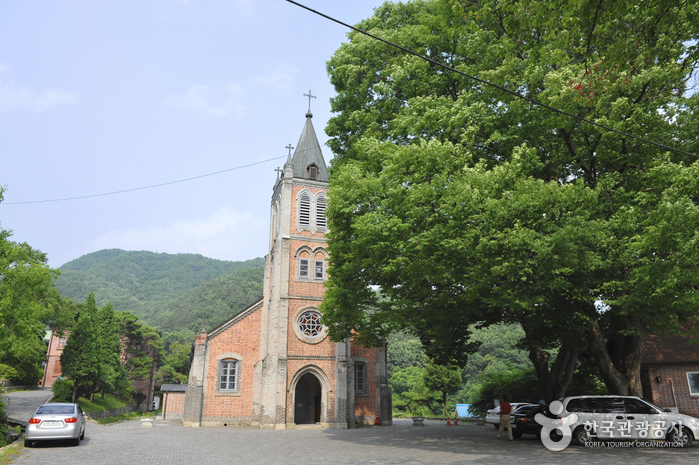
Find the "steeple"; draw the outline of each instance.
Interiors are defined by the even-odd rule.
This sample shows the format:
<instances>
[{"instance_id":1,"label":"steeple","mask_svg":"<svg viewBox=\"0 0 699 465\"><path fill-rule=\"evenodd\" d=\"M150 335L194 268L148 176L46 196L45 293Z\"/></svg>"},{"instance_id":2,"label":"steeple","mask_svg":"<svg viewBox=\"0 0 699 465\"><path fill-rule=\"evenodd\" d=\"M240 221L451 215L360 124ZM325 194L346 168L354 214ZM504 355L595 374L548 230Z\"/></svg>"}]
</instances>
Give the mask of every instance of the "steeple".
<instances>
[{"instance_id":1,"label":"steeple","mask_svg":"<svg viewBox=\"0 0 699 465\"><path fill-rule=\"evenodd\" d=\"M293 177L318 181L328 182L328 178L327 169L321 149L316 136L312 122L312 114L310 110L310 100L313 96L309 90L309 94L303 94L309 97L309 109L306 115L306 122L292 159L293 169Z\"/></svg>"}]
</instances>

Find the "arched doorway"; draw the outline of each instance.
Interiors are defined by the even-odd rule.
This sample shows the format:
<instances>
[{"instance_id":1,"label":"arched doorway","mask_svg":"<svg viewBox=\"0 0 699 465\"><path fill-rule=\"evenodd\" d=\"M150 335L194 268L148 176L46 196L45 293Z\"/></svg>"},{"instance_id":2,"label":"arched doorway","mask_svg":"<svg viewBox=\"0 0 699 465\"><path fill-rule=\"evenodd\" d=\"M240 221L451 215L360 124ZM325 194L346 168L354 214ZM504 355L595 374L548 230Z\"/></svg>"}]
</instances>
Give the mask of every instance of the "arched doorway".
<instances>
[{"instance_id":1,"label":"arched doorway","mask_svg":"<svg viewBox=\"0 0 699 465\"><path fill-rule=\"evenodd\" d=\"M311 373L305 373L299 380L296 386L295 393L295 407L294 422L297 424L312 424L321 422L321 405L322 391L321 384L317 377Z\"/></svg>"}]
</instances>

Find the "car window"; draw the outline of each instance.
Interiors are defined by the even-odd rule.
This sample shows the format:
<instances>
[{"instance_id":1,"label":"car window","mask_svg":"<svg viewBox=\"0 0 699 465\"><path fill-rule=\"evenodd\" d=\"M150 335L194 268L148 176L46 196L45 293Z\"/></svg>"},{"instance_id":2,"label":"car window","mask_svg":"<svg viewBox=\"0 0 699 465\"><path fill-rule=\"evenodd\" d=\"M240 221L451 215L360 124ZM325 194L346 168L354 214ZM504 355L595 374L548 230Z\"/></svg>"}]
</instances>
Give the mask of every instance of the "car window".
<instances>
[{"instance_id":1,"label":"car window","mask_svg":"<svg viewBox=\"0 0 699 465\"><path fill-rule=\"evenodd\" d=\"M577 399L573 399L568 402L566 409L569 412L588 412L591 410L588 406L588 399L582 398Z\"/></svg>"},{"instance_id":2,"label":"car window","mask_svg":"<svg viewBox=\"0 0 699 465\"><path fill-rule=\"evenodd\" d=\"M588 399L588 403L591 403L592 410L596 413L625 413L623 399L617 398L606 398L603 397L599 398Z\"/></svg>"},{"instance_id":3,"label":"car window","mask_svg":"<svg viewBox=\"0 0 699 465\"><path fill-rule=\"evenodd\" d=\"M61 415L59 414L67 415L71 415L75 412L73 406L42 406L37 410L36 414L48 414Z\"/></svg>"},{"instance_id":4,"label":"car window","mask_svg":"<svg viewBox=\"0 0 699 465\"><path fill-rule=\"evenodd\" d=\"M639 399L625 399L624 402L626 409L626 413L641 414L651 414L658 413L655 409L646 403Z\"/></svg>"},{"instance_id":5,"label":"car window","mask_svg":"<svg viewBox=\"0 0 699 465\"><path fill-rule=\"evenodd\" d=\"M519 414L528 414L532 412L534 410L538 408L538 406L536 405L524 405L524 406L517 408L514 413Z\"/></svg>"}]
</instances>

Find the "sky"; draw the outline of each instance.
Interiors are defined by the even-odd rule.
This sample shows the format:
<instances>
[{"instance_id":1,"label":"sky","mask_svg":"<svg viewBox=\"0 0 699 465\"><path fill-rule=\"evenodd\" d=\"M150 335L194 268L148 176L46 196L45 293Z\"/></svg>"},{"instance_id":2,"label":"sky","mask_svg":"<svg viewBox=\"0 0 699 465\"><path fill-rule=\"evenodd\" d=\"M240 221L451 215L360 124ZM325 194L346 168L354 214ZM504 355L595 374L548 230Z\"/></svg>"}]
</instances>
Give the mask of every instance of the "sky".
<instances>
[{"instance_id":1,"label":"sky","mask_svg":"<svg viewBox=\"0 0 699 465\"><path fill-rule=\"evenodd\" d=\"M221 0L83 1L63 0L59 2L0 2L0 185L6 188L0 207L0 228L12 231L11 241L26 243L47 254L49 265L55 268L90 252L113 248L171 253L196 253L216 259L240 261L267 254L271 194L276 177L275 168L283 166L289 144L296 146L305 122L309 90L318 97L312 100L313 123L321 145L328 141L323 129L331 116L329 99L335 95L324 65L347 37L347 29L283 0ZM301 0L307 6L352 25L370 16L383 0ZM185 182L105 196L101 194L167 183L226 170L230 171ZM322 147L327 163L333 158L329 148ZM85 196L91 198L46 202L42 201Z\"/></svg>"}]
</instances>

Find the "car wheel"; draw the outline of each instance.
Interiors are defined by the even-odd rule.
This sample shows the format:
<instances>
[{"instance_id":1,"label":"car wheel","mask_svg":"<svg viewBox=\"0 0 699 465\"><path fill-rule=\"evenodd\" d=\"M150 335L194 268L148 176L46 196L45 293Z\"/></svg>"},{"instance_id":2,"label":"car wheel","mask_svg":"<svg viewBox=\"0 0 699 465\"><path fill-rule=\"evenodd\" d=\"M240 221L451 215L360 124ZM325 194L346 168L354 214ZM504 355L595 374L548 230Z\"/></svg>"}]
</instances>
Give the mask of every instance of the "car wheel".
<instances>
[{"instance_id":1,"label":"car wheel","mask_svg":"<svg viewBox=\"0 0 699 465\"><path fill-rule=\"evenodd\" d=\"M79 437L72 440L72 445L75 446L79 446L80 442L80 438Z\"/></svg>"},{"instance_id":2,"label":"car wheel","mask_svg":"<svg viewBox=\"0 0 699 465\"><path fill-rule=\"evenodd\" d=\"M497 423L492 425L497 429L499 429L500 425L501 424Z\"/></svg>"},{"instance_id":3,"label":"car wheel","mask_svg":"<svg viewBox=\"0 0 699 465\"><path fill-rule=\"evenodd\" d=\"M577 427L573 433L573 437L579 445L585 445L591 441L590 433L582 426Z\"/></svg>"},{"instance_id":4,"label":"car wheel","mask_svg":"<svg viewBox=\"0 0 699 465\"><path fill-rule=\"evenodd\" d=\"M84 440L85 438L85 430L83 430L82 433L79 438L80 440Z\"/></svg>"},{"instance_id":5,"label":"car wheel","mask_svg":"<svg viewBox=\"0 0 699 465\"><path fill-rule=\"evenodd\" d=\"M32 444L32 441L25 439L24 442L24 447L27 448L31 448Z\"/></svg>"},{"instance_id":6,"label":"car wheel","mask_svg":"<svg viewBox=\"0 0 699 465\"><path fill-rule=\"evenodd\" d=\"M516 438L520 438L522 435L522 433L520 432L513 432L513 437Z\"/></svg>"},{"instance_id":7,"label":"car wheel","mask_svg":"<svg viewBox=\"0 0 699 465\"><path fill-rule=\"evenodd\" d=\"M678 432L676 428L673 428L668 434L666 440L669 442L678 443L682 448L691 447L693 438L692 433L686 428L682 428L681 432Z\"/></svg>"}]
</instances>

